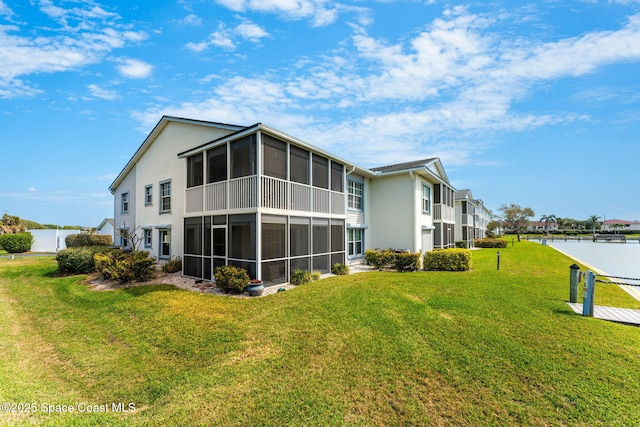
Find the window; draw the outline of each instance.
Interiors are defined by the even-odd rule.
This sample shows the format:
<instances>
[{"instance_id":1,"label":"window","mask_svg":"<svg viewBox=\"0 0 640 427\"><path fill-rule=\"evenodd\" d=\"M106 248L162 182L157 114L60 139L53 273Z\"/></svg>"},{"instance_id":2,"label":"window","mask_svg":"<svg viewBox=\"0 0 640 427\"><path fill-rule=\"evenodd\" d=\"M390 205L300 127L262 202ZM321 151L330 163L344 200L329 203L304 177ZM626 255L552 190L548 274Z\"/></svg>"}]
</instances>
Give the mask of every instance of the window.
<instances>
[{"instance_id":1,"label":"window","mask_svg":"<svg viewBox=\"0 0 640 427\"><path fill-rule=\"evenodd\" d=\"M150 206L152 205L153 197L153 189L152 185L149 185L145 186L145 206Z\"/></svg>"},{"instance_id":2,"label":"window","mask_svg":"<svg viewBox=\"0 0 640 427\"><path fill-rule=\"evenodd\" d=\"M282 179L287 179L287 147L285 142L284 142L263 134L262 136L263 142L263 159L262 159L264 175Z\"/></svg>"},{"instance_id":3,"label":"window","mask_svg":"<svg viewBox=\"0 0 640 427\"><path fill-rule=\"evenodd\" d=\"M290 217L290 256L293 257L308 255L310 254L309 244L310 244L310 218L304 218Z\"/></svg>"},{"instance_id":4,"label":"window","mask_svg":"<svg viewBox=\"0 0 640 427\"><path fill-rule=\"evenodd\" d=\"M200 153L193 156L187 157L187 188L203 185L204 181L203 162L203 153Z\"/></svg>"},{"instance_id":5,"label":"window","mask_svg":"<svg viewBox=\"0 0 640 427\"><path fill-rule=\"evenodd\" d=\"M290 181L291 181L303 184L309 184L309 152L294 146L290 146Z\"/></svg>"},{"instance_id":6,"label":"window","mask_svg":"<svg viewBox=\"0 0 640 427\"><path fill-rule=\"evenodd\" d=\"M331 190L338 192L344 192L344 166L338 163L331 161Z\"/></svg>"},{"instance_id":7,"label":"window","mask_svg":"<svg viewBox=\"0 0 640 427\"><path fill-rule=\"evenodd\" d=\"M203 226L201 217L194 218L184 218L184 254L201 255L202 253L202 226Z\"/></svg>"},{"instance_id":8,"label":"window","mask_svg":"<svg viewBox=\"0 0 640 427\"><path fill-rule=\"evenodd\" d=\"M171 181L160 182L160 213L166 213L171 211Z\"/></svg>"},{"instance_id":9,"label":"window","mask_svg":"<svg viewBox=\"0 0 640 427\"><path fill-rule=\"evenodd\" d=\"M422 212L425 213L430 213L431 211L430 194L430 188L426 185L422 184Z\"/></svg>"},{"instance_id":10,"label":"window","mask_svg":"<svg viewBox=\"0 0 640 427\"><path fill-rule=\"evenodd\" d=\"M144 244L145 248L149 248L152 247L152 230L150 229L144 229L143 232Z\"/></svg>"},{"instance_id":11,"label":"window","mask_svg":"<svg viewBox=\"0 0 640 427\"><path fill-rule=\"evenodd\" d=\"M348 208L358 210L362 210L363 206L362 204L363 196L363 184L357 181L349 180L348 183Z\"/></svg>"},{"instance_id":12,"label":"window","mask_svg":"<svg viewBox=\"0 0 640 427\"><path fill-rule=\"evenodd\" d=\"M231 143L231 165L232 169L231 174L232 179L256 174L256 152L255 135L251 135Z\"/></svg>"},{"instance_id":13,"label":"window","mask_svg":"<svg viewBox=\"0 0 640 427\"><path fill-rule=\"evenodd\" d=\"M329 221L326 219L314 219L312 223L313 254L320 254L329 252Z\"/></svg>"},{"instance_id":14,"label":"window","mask_svg":"<svg viewBox=\"0 0 640 427\"><path fill-rule=\"evenodd\" d=\"M121 213L128 213L129 211L129 193L127 192L121 194Z\"/></svg>"},{"instance_id":15,"label":"window","mask_svg":"<svg viewBox=\"0 0 640 427\"><path fill-rule=\"evenodd\" d=\"M161 246L160 244L159 258L165 259L170 258L171 254L170 245L171 247L171 235L169 229L161 229L159 232L160 240Z\"/></svg>"},{"instance_id":16,"label":"window","mask_svg":"<svg viewBox=\"0 0 640 427\"><path fill-rule=\"evenodd\" d=\"M344 220L331 220L331 252L344 251L345 231L344 233Z\"/></svg>"},{"instance_id":17,"label":"window","mask_svg":"<svg viewBox=\"0 0 640 427\"><path fill-rule=\"evenodd\" d=\"M328 159L318 155L313 154L313 164L312 175L313 181L312 183L314 187L316 187L328 189L329 187L328 163Z\"/></svg>"},{"instance_id":18,"label":"window","mask_svg":"<svg viewBox=\"0 0 640 427\"><path fill-rule=\"evenodd\" d=\"M262 215L262 259L274 259L286 257L286 217L280 216Z\"/></svg>"},{"instance_id":19,"label":"window","mask_svg":"<svg viewBox=\"0 0 640 427\"><path fill-rule=\"evenodd\" d=\"M219 182L227 179L227 146L226 144L212 149L207 152L207 166L208 170L207 183Z\"/></svg>"},{"instance_id":20,"label":"window","mask_svg":"<svg viewBox=\"0 0 640 427\"><path fill-rule=\"evenodd\" d=\"M256 216L252 214L246 215L230 215L229 218L229 257L242 260L256 260Z\"/></svg>"},{"instance_id":21,"label":"window","mask_svg":"<svg viewBox=\"0 0 640 427\"><path fill-rule=\"evenodd\" d=\"M364 229L356 228L352 228L348 230L348 255L353 257L360 256L364 256L364 246L363 241L364 233Z\"/></svg>"}]
</instances>

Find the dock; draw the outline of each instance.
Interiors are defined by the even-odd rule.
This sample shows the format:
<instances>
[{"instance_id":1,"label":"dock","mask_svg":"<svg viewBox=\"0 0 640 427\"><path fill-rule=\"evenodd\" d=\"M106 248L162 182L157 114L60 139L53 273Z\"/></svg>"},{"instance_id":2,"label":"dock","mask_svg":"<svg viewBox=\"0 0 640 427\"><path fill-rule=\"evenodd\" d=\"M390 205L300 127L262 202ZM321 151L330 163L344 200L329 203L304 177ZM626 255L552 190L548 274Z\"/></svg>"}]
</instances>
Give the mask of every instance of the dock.
<instances>
[{"instance_id":1,"label":"dock","mask_svg":"<svg viewBox=\"0 0 640 427\"><path fill-rule=\"evenodd\" d=\"M640 326L640 310L618 308L603 306L594 306L594 318L632 325ZM581 314L583 313L583 305L578 303L567 303L576 313Z\"/></svg>"}]
</instances>

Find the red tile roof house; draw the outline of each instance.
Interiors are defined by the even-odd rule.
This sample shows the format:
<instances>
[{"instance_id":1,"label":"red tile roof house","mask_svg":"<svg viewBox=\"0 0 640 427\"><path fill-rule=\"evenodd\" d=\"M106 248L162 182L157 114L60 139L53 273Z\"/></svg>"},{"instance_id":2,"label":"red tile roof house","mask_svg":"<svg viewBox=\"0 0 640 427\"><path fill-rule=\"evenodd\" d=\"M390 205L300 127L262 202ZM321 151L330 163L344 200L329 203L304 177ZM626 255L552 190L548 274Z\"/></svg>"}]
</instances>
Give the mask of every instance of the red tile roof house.
<instances>
[{"instance_id":1,"label":"red tile roof house","mask_svg":"<svg viewBox=\"0 0 640 427\"><path fill-rule=\"evenodd\" d=\"M605 220L603 223L602 230L605 231L612 231L612 232L625 230L626 231L636 231L640 232L640 221L634 220L636 221L631 221L616 219L609 220Z\"/></svg>"}]
</instances>

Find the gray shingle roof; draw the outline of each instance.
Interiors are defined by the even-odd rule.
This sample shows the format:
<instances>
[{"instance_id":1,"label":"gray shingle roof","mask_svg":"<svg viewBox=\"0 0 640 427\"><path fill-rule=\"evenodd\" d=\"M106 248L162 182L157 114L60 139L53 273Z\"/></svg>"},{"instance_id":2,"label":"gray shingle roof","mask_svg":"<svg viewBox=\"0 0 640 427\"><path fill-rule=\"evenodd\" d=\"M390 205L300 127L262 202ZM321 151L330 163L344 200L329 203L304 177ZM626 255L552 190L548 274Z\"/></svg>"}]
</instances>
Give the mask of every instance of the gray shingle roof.
<instances>
[{"instance_id":1,"label":"gray shingle roof","mask_svg":"<svg viewBox=\"0 0 640 427\"><path fill-rule=\"evenodd\" d=\"M401 163L392 165L371 168L372 171L386 173L384 172L389 172L415 169L425 167L432 162L437 160L437 158L430 158L408 162Z\"/></svg>"}]
</instances>

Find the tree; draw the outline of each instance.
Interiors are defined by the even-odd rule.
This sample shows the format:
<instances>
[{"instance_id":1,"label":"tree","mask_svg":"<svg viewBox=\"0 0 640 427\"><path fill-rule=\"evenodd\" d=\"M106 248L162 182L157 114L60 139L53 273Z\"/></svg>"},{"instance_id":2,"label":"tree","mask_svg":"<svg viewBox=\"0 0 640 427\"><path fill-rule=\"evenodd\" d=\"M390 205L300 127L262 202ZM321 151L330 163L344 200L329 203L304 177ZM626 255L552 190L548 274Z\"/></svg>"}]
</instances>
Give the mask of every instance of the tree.
<instances>
[{"instance_id":1,"label":"tree","mask_svg":"<svg viewBox=\"0 0 640 427\"><path fill-rule=\"evenodd\" d=\"M502 223L501 222L496 220L492 220L486 226L489 236L500 234L500 229L502 225Z\"/></svg>"},{"instance_id":2,"label":"tree","mask_svg":"<svg viewBox=\"0 0 640 427\"><path fill-rule=\"evenodd\" d=\"M0 221L0 234L15 234L23 232L27 229L20 217L16 216L9 215L5 212Z\"/></svg>"},{"instance_id":3,"label":"tree","mask_svg":"<svg viewBox=\"0 0 640 427\"><path fill-rule=\"evenodd\" d=\"M513 203L508 206L503 204L500 209L503 215L503 220L505 227L516 232L518 241L520 241L520 234L525 231L530 218L535 215L534 211L527 207L525 208Z\"/></svg>"},{"instance_id":4,"label":"tree","mask_svg":"<svg viewBox=\"0 0 640 427\"><path fill-rule=\"evenodd\" d=\"M590 228L592 229L592 233L595 234L595 230L600 227L600 223L599 221L600 217L596 215L591 215L585 222L585 224L586 228Z\"/></svg>"},{"instance_id":5,"label":"tree","mask_svg":"<svg viewBox=\"0 0 640 427\"><path fill-rule=\"evenodd\" d=\"M553 215L543 215L540 220L540 221L544 223L545 227L545 230L546 234L549 234L548 227L549 229L549 223L556 223L557 225L558 220L556 216L557 215L551 214Z\"/></svg>"},{"instance_id":6,"label":"tree","mask_svg":"<svg viewBox=\"0 0 640 427\"><path fill-rule=\"evenodd\" d=\"M140 229L139 225L135 229L131 230L125 225L122 227L118 227L114 230L117 236L123 238L124 242L123 246L132 248L135 252L138 250L141 244L144 239L143 233L139 233Z\"/></svg>"}]
</instances>

